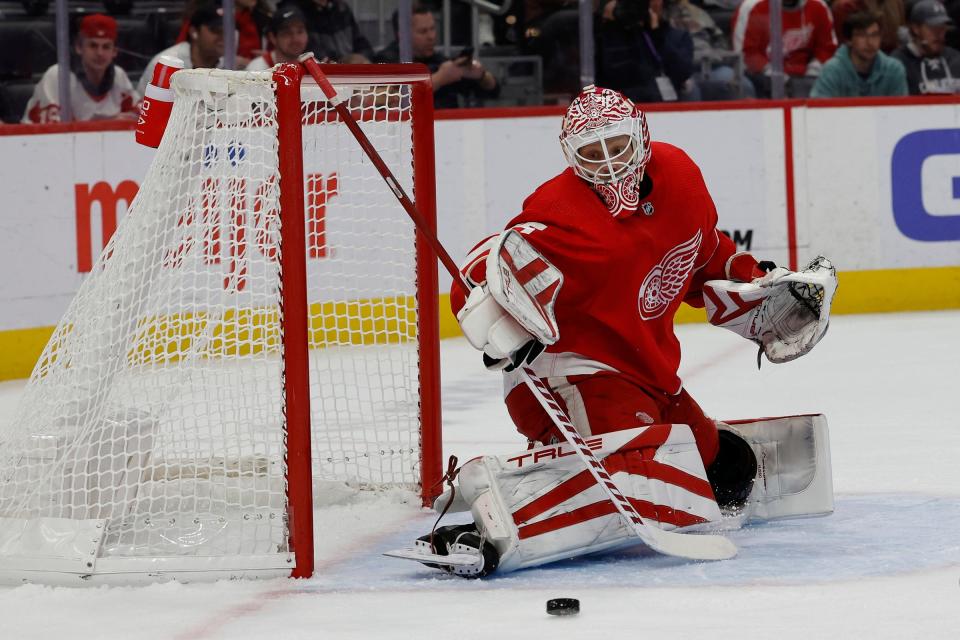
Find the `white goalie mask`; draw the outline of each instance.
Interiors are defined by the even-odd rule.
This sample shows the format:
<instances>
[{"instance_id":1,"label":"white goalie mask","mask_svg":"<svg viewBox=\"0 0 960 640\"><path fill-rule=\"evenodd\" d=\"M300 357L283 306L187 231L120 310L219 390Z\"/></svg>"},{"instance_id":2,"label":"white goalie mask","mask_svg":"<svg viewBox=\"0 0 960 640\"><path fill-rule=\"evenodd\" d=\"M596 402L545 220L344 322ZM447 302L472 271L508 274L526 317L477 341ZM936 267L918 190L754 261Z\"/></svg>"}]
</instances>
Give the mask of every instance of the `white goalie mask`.
<instances>
[{"instance_id":1,"label":"white goalie mask","mask_svg":"<svg viewBox=\"0 0 960 640\"><path fill-rule=\"evenodd\" d=\"M585 88L569 106L564 118L560 140L565 157L575 174L589 183L604 201L613 216L618 216L625 212L633 212L639 203L637 191L651 156L650 136L644 113L631 101L618 91L591 86Z\"/></svg>"}]
</instances>

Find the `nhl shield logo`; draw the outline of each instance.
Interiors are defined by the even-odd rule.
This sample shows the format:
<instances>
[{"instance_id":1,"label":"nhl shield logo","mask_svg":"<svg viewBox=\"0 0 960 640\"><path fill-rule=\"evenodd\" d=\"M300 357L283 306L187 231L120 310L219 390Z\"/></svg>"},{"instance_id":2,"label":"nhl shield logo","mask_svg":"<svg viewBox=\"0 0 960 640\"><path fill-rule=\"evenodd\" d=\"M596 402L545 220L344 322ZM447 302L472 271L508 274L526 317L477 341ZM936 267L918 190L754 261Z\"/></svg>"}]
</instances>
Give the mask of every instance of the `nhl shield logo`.
<instances>
[{"instance_id":1,"label":"nhl shield logo","mask_svg":"<svg viewBox=\"0 0 960 640\"><path fill-rule=\"evenodd\" d=\"M641 206L643 213L648 216L652 215L654 212L654 205L650 202L644 202Z\"/></svg>"}]
</instances>

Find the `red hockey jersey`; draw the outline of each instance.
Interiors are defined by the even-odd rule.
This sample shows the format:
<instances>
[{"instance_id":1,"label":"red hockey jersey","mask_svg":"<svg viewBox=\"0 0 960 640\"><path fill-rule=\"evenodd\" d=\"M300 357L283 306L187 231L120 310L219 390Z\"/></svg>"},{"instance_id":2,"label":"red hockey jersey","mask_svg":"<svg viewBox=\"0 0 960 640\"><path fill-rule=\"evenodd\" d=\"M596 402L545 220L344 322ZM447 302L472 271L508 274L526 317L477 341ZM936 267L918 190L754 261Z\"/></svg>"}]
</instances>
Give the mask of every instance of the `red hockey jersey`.
<instances>
[{"instance_id":1,"label":"red hockey jersey","mask_svg":"<svg viewBox=\"0 0 960 640\"><path fill-rule=\"evenodd\" d=\"M681 349L673 328L673 319L682 301L702 307L701 286L707 279L750 279L758 273L754 259L746 254L737 254L734 243L716 229L717 213L697 165L681 150L666 143L652 142L652 158L645 171L654 185L634 216L614 218L588 184L569 169L542 185L524 203L522 212L507 227L516 229L563 274L563 282L554 306L560 334L559 341L546 350L557 357L543 357L533 365L544 378L602 371L618 371L643 387L675 395L682 385L677 374ZM463 271L471 281L482 282L487 243L482 243L469 257ZM451 299L456 312L463 304L463 295L454 287ZM736 254L744 259L731 260Z\"/></svg>"},{"instance_id":2,"label":"red hockey jersey","mask_svg":"<svg viewBox=\"0 0 960 640\"><path fill-rule=\"evenodd\" d=\"M822 64L831 58L838 47L831 12L824 0L801 0L801 6L795 9L784 9L782 13L782 39L784 54L784 72L791 76L804 76L810 63L815 60ZM770 30L769 0L744 0L737 8L732 20L732 38L734 50L743 54L744 63L751 73L761 73L769 63Z\"/></svg>"}]
</instances>

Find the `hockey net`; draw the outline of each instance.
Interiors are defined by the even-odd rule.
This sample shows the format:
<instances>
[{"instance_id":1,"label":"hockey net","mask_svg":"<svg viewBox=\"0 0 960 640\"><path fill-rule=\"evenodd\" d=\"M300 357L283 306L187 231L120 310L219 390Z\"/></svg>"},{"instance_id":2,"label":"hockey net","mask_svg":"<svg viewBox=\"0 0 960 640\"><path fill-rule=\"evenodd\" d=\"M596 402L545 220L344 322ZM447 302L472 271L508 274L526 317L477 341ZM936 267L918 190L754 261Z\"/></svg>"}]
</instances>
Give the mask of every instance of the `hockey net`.
<instances>
[{"instance_id":1,"label":"hockey net","mask_svg":"<svg viewBox=\"0 0 960 640\"><path fill-rule=\"evenodd\" d=\"M311 513L293 508L334 481L360 487L404 486L427 494L439 471L435 262L416 237L414 227L319 90L289 64L275 74L198 70L174 75L175 105L163 142L130 210L74 299L38 362L13 422L0 435L0 578L65 582L132 581L145 574L173 576L309 575L312 568ZM379 68L337 67L328 72L378 150L425 212L433 208L432 103L426 72ZM297 477L292 470L311 440L310 464ZM290 178L302 172L302 185Z\"/></svg>"}]
</instances>

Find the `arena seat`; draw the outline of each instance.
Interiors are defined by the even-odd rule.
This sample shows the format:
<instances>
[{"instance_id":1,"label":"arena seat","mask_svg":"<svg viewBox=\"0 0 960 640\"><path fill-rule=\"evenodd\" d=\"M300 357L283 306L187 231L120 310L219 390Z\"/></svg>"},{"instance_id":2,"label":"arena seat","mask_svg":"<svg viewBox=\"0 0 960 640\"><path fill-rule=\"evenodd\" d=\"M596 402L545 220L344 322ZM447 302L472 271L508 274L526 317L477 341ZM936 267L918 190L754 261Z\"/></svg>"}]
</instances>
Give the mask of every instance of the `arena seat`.
<instances>
[{"instance_id":1,"label":"arena seat","mask_svg":"<svg viewBox=\"0 0 960 640\"><path fill-rule=\"evenodd\" d=\"M149 61L161 48L157 33L155 29L155 24L143 15L133 15L129 16L114 16L118 24L118 45L120 52L115 63L125 70L136 70L143 69Z\"/></svg>"},{"instance_id":2,"label":"arena seat","mask_svg":"<svg viewBox=\"0 0 960 640\"><path fill-rule=\"evenodd\" d=\"M22 117L27 103L33 92L35 82L31 80L17 80L4 83L0 83L0 118L3 122L10 123L19 123Z\"/></svg>"},{"instance_id":3,"label":"arena seat","mask_svg":"<svg viewBox=\"0 0 960 640\"><path fill-rule=\"evenodd\" d=\"M31 33L22 27L23 20L1 20L0 25L0 79L19 78L27 78L32 74L30 56L24 53L30 51Z\"/></svg>"}]
</instances>

